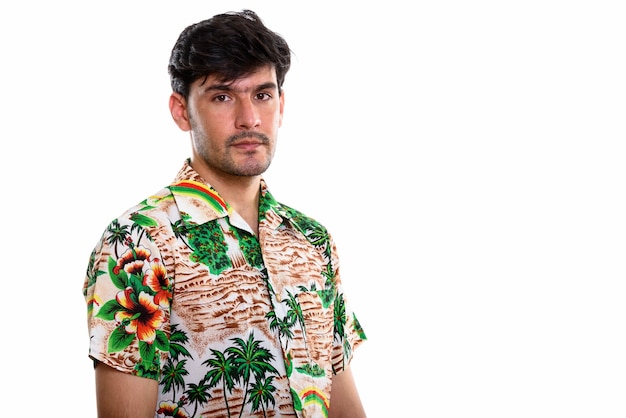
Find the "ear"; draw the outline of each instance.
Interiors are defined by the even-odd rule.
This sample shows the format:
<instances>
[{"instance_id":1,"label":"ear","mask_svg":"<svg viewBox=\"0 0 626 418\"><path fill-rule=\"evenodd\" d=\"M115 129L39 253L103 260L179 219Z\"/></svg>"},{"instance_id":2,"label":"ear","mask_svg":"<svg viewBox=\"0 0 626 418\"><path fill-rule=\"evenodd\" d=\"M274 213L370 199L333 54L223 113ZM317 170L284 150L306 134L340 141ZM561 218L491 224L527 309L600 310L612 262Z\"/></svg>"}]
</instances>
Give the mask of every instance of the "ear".
<instances>
[{"instance_id":1,"label":"ear","mask_svg":"<svg viewBox=\"0 0 626 418\"><path fill-rule=\"evenodd\" d=\"M280 99L279 120L279 125L277 126L281 127L282 125L284 110L284 104L285 92L283 89L280 95Z\"/></svg>"},{"instance_id":2,"label":"ear","mask_svg":"<svg viewBox=\"0 0 626 418\"><path fill-rule=\"evenodd\" d=\"M186 99L181 95L177 93L173 92L170 97L169 102L169 106L170 112L175 122L181 130L186 131L191 131L191 125L189 121L189 117Z\"/></svg>"}]
</instances>

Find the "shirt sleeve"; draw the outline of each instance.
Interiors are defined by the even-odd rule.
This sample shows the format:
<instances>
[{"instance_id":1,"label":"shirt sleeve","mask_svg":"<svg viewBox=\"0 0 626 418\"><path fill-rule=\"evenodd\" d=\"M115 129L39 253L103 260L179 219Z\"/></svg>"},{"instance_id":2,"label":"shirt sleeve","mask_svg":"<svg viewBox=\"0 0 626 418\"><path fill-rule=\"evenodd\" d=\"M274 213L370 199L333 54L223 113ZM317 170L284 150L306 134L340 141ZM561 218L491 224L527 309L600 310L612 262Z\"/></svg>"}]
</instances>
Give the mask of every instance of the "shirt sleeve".
<instances>
[{"instance_id":1,"label":"shirt sleeve","mask_svg":"<svg viewBox=\"0 0 626 418\"><path fill-rule=\"evenodd\" d=\"M130 218L117 218L107 228L91 254L83 289L87 307L90 357L120 371L157 380L160 378L160 365L169 351L169 322L172 287L159 253L159 249L150 237L148 230L134 223Z\"/></svg>"},{"instance_id":2,"label":"shirt sleeve","mask_svg":"<svg viewBox=\"0 0 626 418\"><path fill-rule=\"evenodd\" d=\"M343 287L340 274L339 261L337 254L337 248L331 237L330 239L332 250L331 255L335 273L334 279L336 290L336 295L334 305L334 321L333 360L333 369L334 373L338 373L344 370L345 367L349 365L352 359L354 351L360 344L364 342L367 338L355 314L347 303L347 299Z\"/></svg>"}]
</instances>

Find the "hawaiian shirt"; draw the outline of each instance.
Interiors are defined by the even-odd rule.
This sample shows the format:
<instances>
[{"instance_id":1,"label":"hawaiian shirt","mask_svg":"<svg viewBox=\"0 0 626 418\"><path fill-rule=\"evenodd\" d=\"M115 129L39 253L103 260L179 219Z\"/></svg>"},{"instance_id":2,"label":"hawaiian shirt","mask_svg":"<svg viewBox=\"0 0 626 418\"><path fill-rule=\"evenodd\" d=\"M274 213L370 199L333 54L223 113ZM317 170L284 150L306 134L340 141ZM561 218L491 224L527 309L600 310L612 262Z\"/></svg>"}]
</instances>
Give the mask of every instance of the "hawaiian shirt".
<instances>
[{"instance_id":1,"label":"hawaiian shirt","mask_svg":"<svg viewBox=\"0 0 626 418\"><path fill-rule=\"evenodd\" d=\"M127 211L109 224L90 256L83 292L87 303L90 357L120 371L159 381L159 395L154 417L285 417L328 417L332 376L342 371L352 358L353 351L366 337L355 315L348 307L340 279L336 247L327 230L316 221L274 199L261 180L258 238L243 219L191 167L187 160L172 184Z\"/></svg>"}]
</instances>

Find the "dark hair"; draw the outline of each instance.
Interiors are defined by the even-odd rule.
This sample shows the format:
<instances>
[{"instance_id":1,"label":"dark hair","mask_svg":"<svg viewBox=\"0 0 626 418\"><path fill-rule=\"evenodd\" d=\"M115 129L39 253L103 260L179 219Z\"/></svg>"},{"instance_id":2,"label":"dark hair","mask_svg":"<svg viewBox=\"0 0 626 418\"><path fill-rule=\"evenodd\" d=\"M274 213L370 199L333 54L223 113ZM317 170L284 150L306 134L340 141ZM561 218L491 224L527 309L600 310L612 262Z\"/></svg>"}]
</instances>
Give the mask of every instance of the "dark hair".
<instances>
[{"instance_id":1,"label":"dark hair","mask_svg":"<svg viewBox=\"0 0 626 418\"><path fill-rule=\"evenodd\" d=\"M181 33L172 50L168 67L172 90L187 98L190 84L199 78L215 75L223 81L232 81L248 74L265 65L273 65L275 69L279 92L281 92L283 83L291 62L291 50L283 37L267 28L254 11L243 10L239 12L227 12L188 26Z\"/></svg>"}]
</instances>

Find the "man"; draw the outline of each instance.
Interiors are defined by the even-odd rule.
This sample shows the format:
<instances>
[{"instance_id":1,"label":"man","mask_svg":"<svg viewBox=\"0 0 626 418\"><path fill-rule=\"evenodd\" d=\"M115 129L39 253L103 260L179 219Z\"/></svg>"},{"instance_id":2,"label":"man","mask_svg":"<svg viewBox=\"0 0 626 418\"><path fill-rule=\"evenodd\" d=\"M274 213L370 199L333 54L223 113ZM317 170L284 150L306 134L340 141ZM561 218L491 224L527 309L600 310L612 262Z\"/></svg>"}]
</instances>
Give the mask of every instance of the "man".
<instances>
[{"instance_id":1,"label":"man","mask_svg":"<svg viewBox=\"0 0 626 418\"><path fill-rule=\"evenodd\" d=\"M347 305L340 279L335 245L327 230L316 221L272 198L262 177L274 155L277 133L282 121L285 99L282 88L292 52L282 37L266 28L254 11L218 15L184 29L172 51L169 66L172 88L169 104L172 117L181 130L190 132L191 154L172 184L136 205L110 223L91 255L83 291L88 305L89 353L95 364L97 408L99 418L269 416L327 417L365 417L364 411L349 366L355 348L366 338L355 316Z\"/></svg>"}]
</instances>

